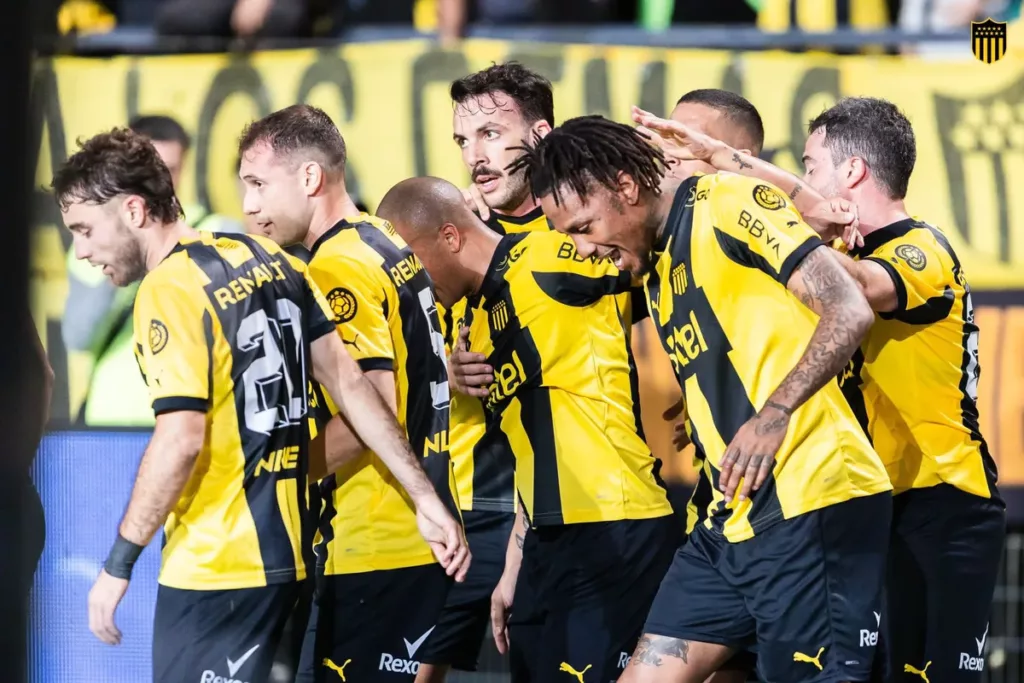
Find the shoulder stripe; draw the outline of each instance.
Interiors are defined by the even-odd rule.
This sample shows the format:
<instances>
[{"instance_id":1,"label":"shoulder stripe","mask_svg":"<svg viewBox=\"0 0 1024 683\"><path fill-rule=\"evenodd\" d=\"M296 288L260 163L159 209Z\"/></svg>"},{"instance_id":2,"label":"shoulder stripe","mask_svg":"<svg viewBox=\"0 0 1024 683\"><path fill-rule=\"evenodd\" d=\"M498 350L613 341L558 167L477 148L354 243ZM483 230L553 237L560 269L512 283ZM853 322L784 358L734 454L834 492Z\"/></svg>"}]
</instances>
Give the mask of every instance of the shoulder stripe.
<instances>
[{"instance_id":1,"label":"shoulder stripe","mask_svg":"<svg viewBox=\"0 0 1024 683\"><path fill-rule=\"evenodd\" d=\"M877 263L887 272L894 285L897 296L897 305L895 311L880 315L884 318L887 316L892 317L893 314L906 310L908 295L903 279L892 265L886 260L878 257L870 256L863 259Z\"/></svg>"},{"instance_id":2,"label":"shoulder stripe","mask_svg":"<svg viewBox=\"0 0 1024 683\"><path fill-rule=\"evenodd\" d=\"M608 275L597 277L590 277L576 273L560 272L534 272L533 276L536 283L547 296L560 303L575 307L585 307L595 303L605 296L618 294L630 290L631 278L627 272L616 276Z\"/></svg>"}]
</instances>

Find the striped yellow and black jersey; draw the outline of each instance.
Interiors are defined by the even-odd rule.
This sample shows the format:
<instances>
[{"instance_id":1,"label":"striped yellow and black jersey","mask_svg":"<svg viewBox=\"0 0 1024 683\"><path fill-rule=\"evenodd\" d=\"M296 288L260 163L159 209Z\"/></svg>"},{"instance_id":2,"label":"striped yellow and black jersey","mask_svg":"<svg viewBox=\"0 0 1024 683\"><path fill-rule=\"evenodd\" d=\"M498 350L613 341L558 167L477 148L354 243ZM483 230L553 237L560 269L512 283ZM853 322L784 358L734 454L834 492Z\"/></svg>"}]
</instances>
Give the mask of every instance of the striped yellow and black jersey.
<instances>
[{"instance_id":1,"label":"striped yellow and black jersey","mask_svg":"<svg viewBox=\"0 0 1024 683\"><path fill-rule=\"evenodd\" d=\"M514 513L515 509L514 457L503 433L499 430L487 431L485 413L481 401L477 398L456 393L452 397L450 408L449 444L458 490L458 497L464 510L471 510ZM521 217L504 216L492 212L487 222L488 227L501 235L550 230L550 226L541 209L538 207ZM466 300L461 300L441 316L446 345L450 352L458 336L458 331L467 319ZM479 323L471 327L471 339L487 335L485 320L482 329ZM468 316L472 320L480 320L480 316Z\"/></svg>"},{"instance_id":2,"label":"striped yellow and black jersey","mask_svg":"<svg viewBox=\"0 0 1024 683\"><path fill-rule=\"evenodd\" d=\"M157 414L181 410L203 411L207 416L206 440L188 483L166 522L160 583L174 588L202 590L237 589L300 580L306 576L303 548L307 500L308 441L307 408L311 342L334 331L326 303L301 262L263 238L204 234L179 242L170 255L142 280L134 306L135 352Z\"/></svg>"},{"instance_id":3,"label":"striped yellow and black jersey","mask_svg":"<svg viewBox=\"0 0 1024 683\"><path fill-rule=\"evenodd\" d=\"M631 320L620 302L629 300L631 279L606 261L580 258L569 238L552 231L505 236L500 242L480 290L467 307L470 312L486 318L487 338L472 340L471 350L486 354L496 377L484 402L489 415L488 430L500 429L515 455L517 488L527 515L534 526L651 518L672 513L665 490L657 476L657 463L643 439L635 406L635 382L627 332Z\"/></svg>"},{"instance_id":4,"label":"striped yellow and black jersey","mask_svg":"<svg viewBox=\"0 0 1024 683\"><path fill-rule=\"evenodd\" d=\"M398 422L405 430L414 451L423 456L423 467L453 514L458 514L448 443L449 393L444 345L430 279L417 258L387 222L365 214L351 221L342 221L322 235L314 245L308 271L325 295L344 343L363 371L384 370L394 372ZM368 451L321 482L322 510L316 542L316 555L328 575L403 568L432 563L436 560L417 528L415 510L405 491L376 454ZM324 392L330 414L337 412L328 393Z\"/></svg>"},{"instance_id":5,"label":"striped yellow and black jersey","mask_svg":"<svg viewBox=\"0 0 1024 683\"><path fill-rule=\"evenodd\" d=\"M906 219L872 232L850 255L857 259L868 259L882 266L891 277L897 293L897 309L880 314L839 383L887 469L896 493L946 483L983 498L998 497L996 486L997 471L979 427L977 393L979 376L978 337L970 291L962 266L945 236L937 228L913 219Z\"/></svg>"},{"instance_id":6,"label":"striped yellow and black jersey","mask_svg":"<svg viewBox=\"0 0 1024 683\"><path fill-rule=\"evenodd\" d=\"M835 382L830 383L794 411L771 477L746 501L726 501L719 488L719 464L726 448L741 426L754 416L800 359L816 328L817 316L786 289L788 279L809 251L825 246L781 193L769 185L730 173L690 177L677 191L667 224L656 242L652 268L646 281L651 316L683 390L693 443L704 456L695 495L701 522L733 543L747 539L779 521L857 497L892 489L885 471Z\"/></svg>"}]
</instances>

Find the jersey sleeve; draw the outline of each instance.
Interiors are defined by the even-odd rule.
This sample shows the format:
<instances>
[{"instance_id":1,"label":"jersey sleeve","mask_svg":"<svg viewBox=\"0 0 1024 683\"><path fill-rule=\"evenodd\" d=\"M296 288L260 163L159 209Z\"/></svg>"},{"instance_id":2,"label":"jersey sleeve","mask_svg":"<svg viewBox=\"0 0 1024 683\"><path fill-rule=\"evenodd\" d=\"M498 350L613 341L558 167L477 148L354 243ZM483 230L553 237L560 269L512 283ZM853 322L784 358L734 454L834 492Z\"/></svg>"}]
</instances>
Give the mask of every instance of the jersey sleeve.
<instances>
[{"instance_id":1,"label":"jersey sleeve","mask_svg":"<svg viewBox=\"0 0 1024 683\"><path fill-rule=\"evenodd\" d=\"M191 291L179 281L160 277L144 281L139 289L134 308L134 334L137 359L151 397L153 410L156 415L181 410L208 411L211 394L211 371L213 340L213 319L205 305L206 298L201 291Z\"/></svg>"},{"instance_id":2,"label":"jersey sleeve","mask_svg":"<svg viewBox=\"0 0 1024 683\"><path fill-rule=\"evenodd\" d=\"M341 336L346 348L364 372L374 370L394 370L395 351L390 332L389 317L396 314L397 301L389 300L388 289L390 282L379 268L361 262L355 257L313 259L309 266L309 272L315 284L325 295L332 320Z\"/></svg>"},{"instance_id":3,"label":"jersey sleeve","mask_svg":"<svg viewBox=\"0 0 1024 683\"><path fill-rule=\"evenodd\" d=\"M824 243L802 217L789 200L778 188L760 181L740 176L726 175L715 180L710 196L714 220L713 227L718 244L727 257L742 265L761 270L786 286L793 272L806 255Z\"/></svg>"},{"instance_id":4,"label":"jersey sleeve","mask_svg":"<svg viewBox=\"0 0 1024 683\"><path fill-rule=\"evenodd\" d=\"M925 229L911 231L885 244L865 259L875 262L884 268L894 283L897 296L897 308L880 316L890 317L952 297L955 280L948 255Z\"/></svg>"},{"instance_id":5,"label":"jersey sleeve","mask_svg":"<svg viewBox=\"0 0 1024 683\"><path fill-rule=\"evenodd\" d=\"M306 333L310 343L327 334L335 331L335 326L332 321L333 315L324 295L311 276L305 262L298 258L282 250L282 254L290 266L303 277L303 310Z\"/></svg>"}]
</instances>

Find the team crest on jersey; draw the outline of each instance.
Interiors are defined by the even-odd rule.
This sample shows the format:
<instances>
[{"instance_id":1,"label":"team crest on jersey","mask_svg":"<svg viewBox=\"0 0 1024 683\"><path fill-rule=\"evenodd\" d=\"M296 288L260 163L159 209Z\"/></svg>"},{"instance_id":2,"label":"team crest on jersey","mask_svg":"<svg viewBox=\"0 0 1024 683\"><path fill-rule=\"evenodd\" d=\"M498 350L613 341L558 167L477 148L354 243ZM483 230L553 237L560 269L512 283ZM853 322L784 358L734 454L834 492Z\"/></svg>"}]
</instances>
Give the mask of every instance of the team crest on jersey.
<instances>
[{"instance_id":1,"label":"team crest on jersey","mask_svg":"<svg viewBox=\"0 0 1024 683\"><path fill-rule=\"evenodd\" d=\"M787 203L784 197L778 192L770 186L759 184L753 189L753 198L758 205L767 210L775 211L786 207Z\"/></svg>"},{"instance_id":2,"label":"team crest on jersey","mask_svg":"<svg viewBox=\"0 0 1024 683\"><path fill-rule=\"evenodd\" d=\"M923 271L927 264L927 260L923 251L915 245L907 244L903 244L896 248L895 255L906 262L914 271Z\"/></svg>"},{"instance_id":3,"label":"team crest on jersey","mask_svg":"<svg viewBox=\"0 0 1024 683\"><path fill-rule=\"evenodd\" d=\"M356 298L352 292L344 288L334 288L327 294L327 301L334 316L334 320L335 324L341 324L350 321L355 317L358 307Z\"/></svg>"},{"instance_id":4,"label":"team crest on jersey","mask_svg":"<svg viewBox=\"0 0 1024 683\"><path fill-rule=\"evenodd\" d=\"M491 308L489 312L490 316L490 324L492 329L496 332L501 332L508 323L509 319L508 308L505 301L499 301L496 305Z\"/></svg>"},{"instance_id":5,"label":"team crest on jersey","mask_svg":"<svg viewBox=\"0 0 1024 683\"><path fill-rule=\"evenodd\" d=\"M159 320L152 318L149 328L149 344L151 352L155 355L165 348L169 338L169 334L166 325Z\"/></svg>"}]
</instances>

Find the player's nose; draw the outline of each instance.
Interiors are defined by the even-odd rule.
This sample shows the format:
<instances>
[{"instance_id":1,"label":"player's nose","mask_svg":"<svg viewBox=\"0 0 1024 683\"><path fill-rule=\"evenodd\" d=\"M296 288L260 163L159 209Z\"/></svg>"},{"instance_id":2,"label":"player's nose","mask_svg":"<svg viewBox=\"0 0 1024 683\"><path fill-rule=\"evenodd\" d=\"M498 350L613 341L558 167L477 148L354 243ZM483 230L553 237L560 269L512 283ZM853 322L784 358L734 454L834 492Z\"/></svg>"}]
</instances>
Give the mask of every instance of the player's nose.
<instances>
[{"instance_id":1,"label":"player's nose","mask_svg":"<svg viewBox=\"0 0 1024 683\"><path fill-rule=\"evenodd\" d=\"M82 238L76 235L73 239L73 243L75 258L78 260L86 260L90 258L92 254L92 250L88 246Z\"/></svg>"},{"instance_id":2,"label":"player's nose","mask_svg":"<svg viewBox=\"0 0 1024 683\"><path fill-rule=\"evenodd\" d=\"M574 233L571 237L575 245L578 255L583 258L588 258L594 255L597 251L597 247L589 242L582 236Z\"/></svg>"}]
</instances>

